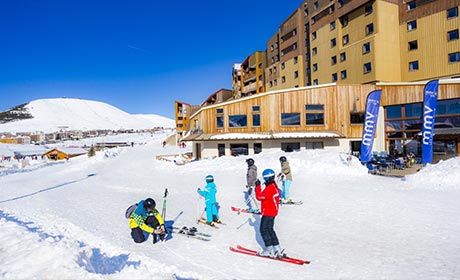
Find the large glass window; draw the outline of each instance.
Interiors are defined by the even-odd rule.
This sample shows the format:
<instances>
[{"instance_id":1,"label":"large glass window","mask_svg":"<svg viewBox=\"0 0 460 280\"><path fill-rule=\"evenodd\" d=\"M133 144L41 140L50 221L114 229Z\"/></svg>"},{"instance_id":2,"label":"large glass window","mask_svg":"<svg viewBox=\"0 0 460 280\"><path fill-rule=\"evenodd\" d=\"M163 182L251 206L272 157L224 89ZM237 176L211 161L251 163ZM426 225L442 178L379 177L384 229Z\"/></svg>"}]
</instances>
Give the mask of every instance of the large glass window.
<instances>
[{"instance_id":1,"label":"large glass window","mask_svg":"<svg viewBox=\"0 0 460 280\"><path fill-rule=\"evenodd\" d=\"M323 125L324 123L324 113L307 113L306 116L306 124L309 125Z\"/></svg>"},{"instance_id":2,"label":"large glass window","mask_svg":"<svg viewBox=\"0 0 460 280\"><path fill-rule=\"evenodd\" d=\"M400 118L402 117L401 108L402 108L401 105L396 105L394 106L390 106L386 107L386 118L389 119L395 119Z\"/></svg>"},{"instance_id":3,"label":"large glass window","mask_svg":"<svg viewBox=\"0 0 460 280\"><path fill-rule=\"evenodd\" d=\"M216 118L217 128L223 128L224 126L224 120L223 116L217 116Z\"/></svg>"},{"instance_id":4,"label":"large glass window","mask_svg":"<svg viewBox=\"0 0 460 280\"><path fill-rule=\"evenodd\" d=\"M452 8L447 10L447 18L449 19L453 18L458 17L458 7L454 7Z\"/></svg>"},{"instance_id":5,"label":"large glass window","mask_svg":"<svg viewBox=\"0 0 460 280\"><path fill-rule=\"evenodd\" d=\"M460 52L456 52L454 53L449 53L448 55L448 59L449 63L460 62Z\"/></svg>"},{"instance_id":6,"label":"large glass window","mask_svg":"<svg viewBox=\"0 0 460 280\"><path fill-rule=\"evenodd\" d=\"M287 125L285 126L292 125L300 125L300 113L282 113L281 116L281 125Z\"/></svg>"},{"instance_id":7,"label":"large glass window","mask_svg":"<svg viewBox=\"0 0 460 280\"><path fill-rule=\"evenodd\" d=\"M406 104L405 107L405 116L406 118L417 117L421 117L423 113L422 110L422 103L415 103L411 104Z\"/></svg>"},{"instance_id":8,"label":"large glass window","mask_svg":"<svg viewBox=\"0 0 460 280\"><path fill-rule=\"evenodd\" d=\"M322 142L306 142L306 148L307 150L324 149L324 143Z\"/></svg>"},{"instance_id":9,"label":"large glass window","mask_svg":"<svg viewBox=\"0 0 460 280\"><path fill-rule=\"evenodd\" d=\"M249 145L247 144L230 144L230 148L231 154L232 156L247 155L249 154Z\"/></svg>"},{"instance_id":10,"label":"large glass window","mask_svg":"<svg viewBox=\"0 0 460 280\"><path fill-rule=\"evenodd\" d=\"M448 36L448 41L457 40L459 39L459 29L453 29L455 30L448 31L447 36L448 34L447 38Z\"/></svg>"},{"instance_id":11,"label":"large glass window","mask_svg":"<svg viewBox=\"0 0 460 280\"><path fill-rule=\"evenodd\" d=\"M253 124L251 124L255 127L259 127L260 125L260 114L253 114L252 117Z\"/></svg>"},{"instance_id":12,"label":"large glass window","mask_svg":"<svg viewBox=\"0 0 460 280\"><path fill-rule=\"evenodd\" d=\"M229 116L229 127L246 127L247 125L247 115L233 115Z\"/></svg>"},{"instance_id":13,"label":"large glass window","mask_svg":"<svg viewBox=\"0 0 460 280\"><path fill-rule=\"evenodd\" d=\"M447 115L460 114L460 99L452 99L448 100L444 100L438 101L437 108L437 115Z\"/></svg>"},{"instance_id":14,"label":"large glass window","mask_svg":"<svg viewBox=\"0 0 460 280\"><path fill-rule=\"evenodd\" d=\"M281 143L281 149L285 152L301 151L300 150L300 143L296 142L294 143Z\"/></svg>"}]
</instances>

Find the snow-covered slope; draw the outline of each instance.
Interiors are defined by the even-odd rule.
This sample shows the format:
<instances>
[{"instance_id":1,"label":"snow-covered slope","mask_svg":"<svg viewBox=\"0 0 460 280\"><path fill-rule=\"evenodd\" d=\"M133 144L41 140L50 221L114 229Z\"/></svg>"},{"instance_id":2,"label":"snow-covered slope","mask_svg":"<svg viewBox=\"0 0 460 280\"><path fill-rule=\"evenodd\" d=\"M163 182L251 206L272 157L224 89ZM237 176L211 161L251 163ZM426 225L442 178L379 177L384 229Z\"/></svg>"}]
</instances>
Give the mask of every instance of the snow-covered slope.
<instances>
[{"instance_id":1,"label":"snow-covered slope","mask_svg":"<svg viewBox=\"0 0 460 280\"><path fill-rule=\"evenodd\" d=\"M325 151L305 151L286 154L280 153L262 153L254 156L259 174L267 167L280 171L278 156L286 155L291 164L293 175L292 196L304 202L301 206L282 205L274 224L280 243L291 256L311 259L311 265L299 266L232 253L228 246L239 244L256 249L263 244L259 233L260 217L230 211L230 206L244 207L244 197L246 169L245 157L224 157L190 163L182 166L155 160L155 155L179 152L177 147L162 148L161 143L167 135L157 135L147 144L121 149L118 156L106 158L102 152L91 158L84 156L59 165L47 167L31 172L0 177L0 278L15 279L46 278L113 279L323 279L456 279L460 273L457 254L460 250L460 203L460 188L447 188L441 191L432 188L432 175L458 173L458 159L430 168L424 173L420 173L417 184L399 179L368 175L356 158L349 167L341 155ZM211 241L205 242L174 234L166 242L153 245L150 239L140 245L132 241L127 221L124 216L126 207L147 197L154 197L160 210L165 187L169 190L166 219L169 224L196 226L202 231L212 234ZM221 218L226 224L217 229L195 224L197 217L203 213L204 200L198 197L197 188L204 186L204 177L209 174L215 175Z\"/></svg>"},{"instance_id":2,"label":"snow-covered slope","mask_svg":"<svg viewBox=\"0 0 460 280\"><path fill-rule=\"evenodd\" d=\"M175 121L172 119L162 116L154 114L136 114L135 116L145 119L151 122L155 127L174 128L175 126Z\"/></svg>"},{"instance_id":3,"label":"snow-covered slope","mask_svg":"<svg viewBox=\"0 0 460 280\"><path fill-rule=\"evenodd\" d=\"M102 102L78 99L64 98L57 98L53 99L42 99L33 101L24 106L27 113L34 117L31 119L19 120L6 123L0 125L0 132L32 132L36 131L51 132L59 131L62 127L68 130L80 130L111 129L115 130L122 129L147 129L159 126L171 127L172 120L158 116L148 119L130 114L108 104Z\"/></svg>"}]
</instances>

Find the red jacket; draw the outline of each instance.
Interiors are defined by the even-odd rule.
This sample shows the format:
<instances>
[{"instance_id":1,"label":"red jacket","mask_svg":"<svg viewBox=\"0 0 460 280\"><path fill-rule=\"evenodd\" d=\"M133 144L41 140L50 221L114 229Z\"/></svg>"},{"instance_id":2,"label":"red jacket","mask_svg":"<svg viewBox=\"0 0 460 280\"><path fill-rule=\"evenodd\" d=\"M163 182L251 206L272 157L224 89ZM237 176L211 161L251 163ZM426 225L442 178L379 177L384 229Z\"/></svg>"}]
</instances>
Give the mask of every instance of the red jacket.
<instances>
[{"instance_id":1,"label":"red jacket","mask_svg":"<svg viewBox=\"0 0 460 280\"><path fill-rule=\"evenodd\" d=\"M261 210L262 216L277 217L280 200L279 195L278 188L275 182L272 182L266 186L262 192L261 185L257 185L255 189L256 197L257 200L261 201Z\"/></svg>"}]
</instances>

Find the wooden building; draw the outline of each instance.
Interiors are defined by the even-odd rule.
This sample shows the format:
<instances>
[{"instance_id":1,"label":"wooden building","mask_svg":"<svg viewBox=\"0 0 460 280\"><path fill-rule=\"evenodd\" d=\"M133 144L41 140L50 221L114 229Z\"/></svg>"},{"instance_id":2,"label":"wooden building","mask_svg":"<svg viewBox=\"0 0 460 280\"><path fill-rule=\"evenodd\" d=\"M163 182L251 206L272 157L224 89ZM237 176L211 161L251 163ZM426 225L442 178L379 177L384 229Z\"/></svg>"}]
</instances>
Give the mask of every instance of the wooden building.
<instances>
[{"instance_id":1,"label":"wooden building","mask_svg":"<svg viewBox=\"0 0 460 280\"><path fill-rule=\"evenodd\" d=\"M84 149L80 148L54 148L42 155L45 156L52 160L60 160L67 159L86 154L89 152Z\"/></svg>"},{"instance_id":2,"label":"wooden building","mask_svg":"<svg viewBox=\"0 0 460 280\"><path fill-rule=\"evenodd\" d=\"M258 153L266 150L275 149L288 151L323 148L343 152L358 152L360 148L367 94L376 89L382 89L382 98L374 149L378 151L401 152L412 152L418 156L421 152L419 136L422 123L422 108L424 81L415 83L382 83L363 85L347 85L329 84L268 92L203 107L190 116L190 131L180 140L193 142L193 150L195 158ZM439 106L435 129L435 152L438 146L439 153L448 156L458 154L460 149L460 79L441 80L439 90Z\"/></svg>"}]
</instances>

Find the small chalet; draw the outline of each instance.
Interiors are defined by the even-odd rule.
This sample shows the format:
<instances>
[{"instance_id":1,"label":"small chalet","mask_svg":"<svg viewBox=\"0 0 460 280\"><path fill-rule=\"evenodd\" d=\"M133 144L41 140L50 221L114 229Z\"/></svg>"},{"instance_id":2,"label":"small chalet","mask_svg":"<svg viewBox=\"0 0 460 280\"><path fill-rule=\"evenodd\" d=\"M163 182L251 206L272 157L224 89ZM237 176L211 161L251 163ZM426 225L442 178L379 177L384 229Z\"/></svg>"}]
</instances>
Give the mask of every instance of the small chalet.
<instances>
[{"instance_id":1,"label":"small chalet","mask_svg":"<svg viewBox=\"0 0 460 280\"><path fill-rule=\"evenodd\" d=\"M82 148L54 148L43 155L47 157L51 160L61 160L71 158L89 153L84 149Z\"/></svg>"}]
</instances>

